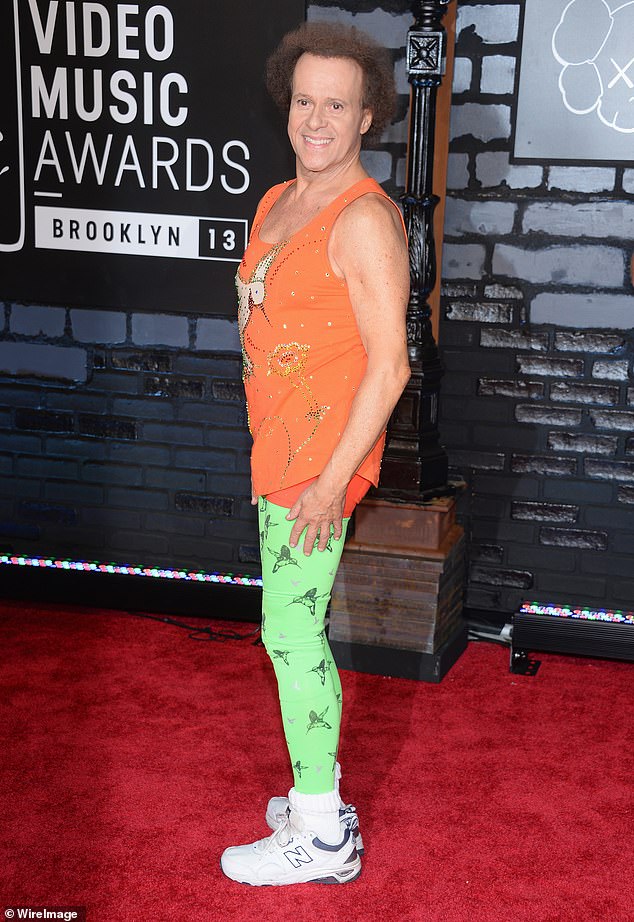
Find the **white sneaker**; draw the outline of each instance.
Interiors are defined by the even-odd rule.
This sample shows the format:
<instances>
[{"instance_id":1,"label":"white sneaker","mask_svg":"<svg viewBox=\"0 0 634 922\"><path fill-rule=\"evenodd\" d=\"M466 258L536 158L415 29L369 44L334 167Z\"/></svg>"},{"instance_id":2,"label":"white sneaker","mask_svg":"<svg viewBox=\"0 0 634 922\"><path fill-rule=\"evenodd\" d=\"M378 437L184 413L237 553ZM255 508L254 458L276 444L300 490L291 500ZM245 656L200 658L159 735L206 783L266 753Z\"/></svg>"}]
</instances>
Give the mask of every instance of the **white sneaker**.
<instances>
[{"instance_id":1,"label":"white sneaker","mask_svg":"<svg viewBox=\"0 0 634 922\"><path fill-rule=\"evenodd\" d=\"M364 852L363 840L359 828L359 822L355 805L342 803L339 812L342 833L347 827L353 836L358 854L362 856ZM285 819L289 806L288 797L271 797L268 803L265 818L267 824L272 830L276 830Z\"/></svg>"},{"instance_id":2,"label":"white sneaker","mask_svg":"<svg viewBox=\"0 0 634 922\"><path fill-rule=\"evenodd\" d=\"M346 826L341 843L332 846L323 842L305 826L303 819L297 813L289 810L283 821L271 836L248 845L231 847L225 850L221 858L221 868L226 876L239 882L256 886L269 885L285 885L310 882L330 884L346 883L357 878L361 872L361 864L350 829Z\"/></svg>"}]
</instances>

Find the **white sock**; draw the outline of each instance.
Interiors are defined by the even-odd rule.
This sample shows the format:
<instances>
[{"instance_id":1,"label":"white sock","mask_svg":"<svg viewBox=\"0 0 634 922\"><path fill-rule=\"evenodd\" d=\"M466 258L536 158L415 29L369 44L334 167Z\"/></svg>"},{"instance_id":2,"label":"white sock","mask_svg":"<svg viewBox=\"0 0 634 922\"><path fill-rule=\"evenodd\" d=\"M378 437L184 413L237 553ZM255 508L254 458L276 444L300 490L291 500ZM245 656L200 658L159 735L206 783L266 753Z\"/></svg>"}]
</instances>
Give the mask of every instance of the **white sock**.
<instances>
[{"instance_id":1,"label":"white sock","mask_svg":"<svg viewBox=\"0 0 634 922\"><path fill-rule=\"evenodd\" d=\"M339 798L339 805L342 809L345 805L344 802L340 795L340 780L342 776L342 772L341 767L339 762L337 761L335 765L335 790Z\"/></svg>"},{"instance_id":2,"label":"white sock","mask_svg":"<svg viewBox=\"0 0 634 922\"><path fill-rule=\"evenodd\" d=\"M340 797L336 789L326 793L318 794L306 794L299 792L293 787L289 792L289 801L292 813L299 814L307 829L314 833L323 841L328 844L338 844L342 838L342 834L339 816Z\"/></svg>"}]
</instances>

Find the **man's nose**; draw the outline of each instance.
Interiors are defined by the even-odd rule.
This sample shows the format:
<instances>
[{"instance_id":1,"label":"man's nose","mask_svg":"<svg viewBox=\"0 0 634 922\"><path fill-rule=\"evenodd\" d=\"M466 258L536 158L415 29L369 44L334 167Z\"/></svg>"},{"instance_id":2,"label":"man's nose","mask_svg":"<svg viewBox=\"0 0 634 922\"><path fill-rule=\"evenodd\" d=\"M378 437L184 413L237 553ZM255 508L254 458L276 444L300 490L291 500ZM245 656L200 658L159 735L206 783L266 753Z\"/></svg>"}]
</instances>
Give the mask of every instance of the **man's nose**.
<instances>
[{"instance_id":1,"label":"man's nose","mask_svg":"<svg viewBox=\"0 0 634 922\"><path fill-rule=\"evenodd\" d=\"M325 115L325 109L323 106L315 105L310 111L309 117L307 121L307 125L312 128L318 128L324 125L326 120Z\"/></svg>"}]
</instances>

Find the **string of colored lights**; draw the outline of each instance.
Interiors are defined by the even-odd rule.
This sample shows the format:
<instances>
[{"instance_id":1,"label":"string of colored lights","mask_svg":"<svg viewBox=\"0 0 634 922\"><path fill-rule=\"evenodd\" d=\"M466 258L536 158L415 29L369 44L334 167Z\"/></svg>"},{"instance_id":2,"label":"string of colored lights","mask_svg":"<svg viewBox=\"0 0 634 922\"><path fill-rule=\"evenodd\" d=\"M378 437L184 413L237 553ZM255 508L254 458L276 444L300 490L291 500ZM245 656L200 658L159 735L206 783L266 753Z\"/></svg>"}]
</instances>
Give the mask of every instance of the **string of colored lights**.
<instances>
[{"instance_id":1,"label":"string of colored lights","mask_svg":"<svg viewBox=\"0 0 634 922\"><path fill-rule=\"evenodd\" d=\"M519 614L526 614L596 621L601 621L634 625L634 612L622 610L596 609L581 607L574 608L564 605L554 605L531 602L524 602L520 609Z\"/></svg>"},{"instance_id":2,"label":"string of colored lights","mask_svg":"<svg viewBox=\"0 0 634 922\"><path fill-rule=\"evenodd\" d=\"M120 564L58 559L51 557L36 557L0 555L0 565L30 567L57 570L78 571L175 580L184 581L254 587L262 587L262 578L241 575L214 573L167 568L133 566Z\"/></svg>"},{"instance_id":3,"label":"string of colored lights","mask_svg":"<svg viewBox=\"0 0 634 922\"><path fill-rule=\"evenodd\" d=\"M0 565L30 567L54 570L79 571L195 582L254 587L262 588L262 578L245 575L210 573L202 571L190 571L171 568L146 567L55 558L0 555ZM597 609L546 604L534 602L523 602L518 614L528 614L544 616L629 624L634 625L634 612L623 610Z\"/></svg>"}]
</instances>

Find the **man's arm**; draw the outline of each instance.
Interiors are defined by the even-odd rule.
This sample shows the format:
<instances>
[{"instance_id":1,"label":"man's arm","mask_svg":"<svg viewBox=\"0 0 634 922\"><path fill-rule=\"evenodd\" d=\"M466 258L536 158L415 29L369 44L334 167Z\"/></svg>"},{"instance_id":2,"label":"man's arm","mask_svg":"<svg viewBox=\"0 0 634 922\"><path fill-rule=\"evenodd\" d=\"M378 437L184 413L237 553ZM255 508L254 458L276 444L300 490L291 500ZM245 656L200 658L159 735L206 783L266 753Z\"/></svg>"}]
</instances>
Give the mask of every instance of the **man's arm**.
<instances>
[{"instance_id":1,"label":"man's arm","mask_svg":"<svg viewBox=\"0 0 634 922\"><path fill-rule=\"evenodd\" d=\"M405 324L405 319L409 293L409 268L407 248L399 218L393 206L378 195L366 195L351 203L337 219L331 235L329 254L334 271L345 278L360 335L368 357L367 368L352 403L348 420L340 439L322 473L299 497L286 518L295 520L290 539L291 546L296 546L305 528L304 553L309 555L319 534L318 550L324 551L333 525L336 540L341 536L343 509L347 487L354 474L383 431L410 375Z\"/></svg>"}]
</instances>

